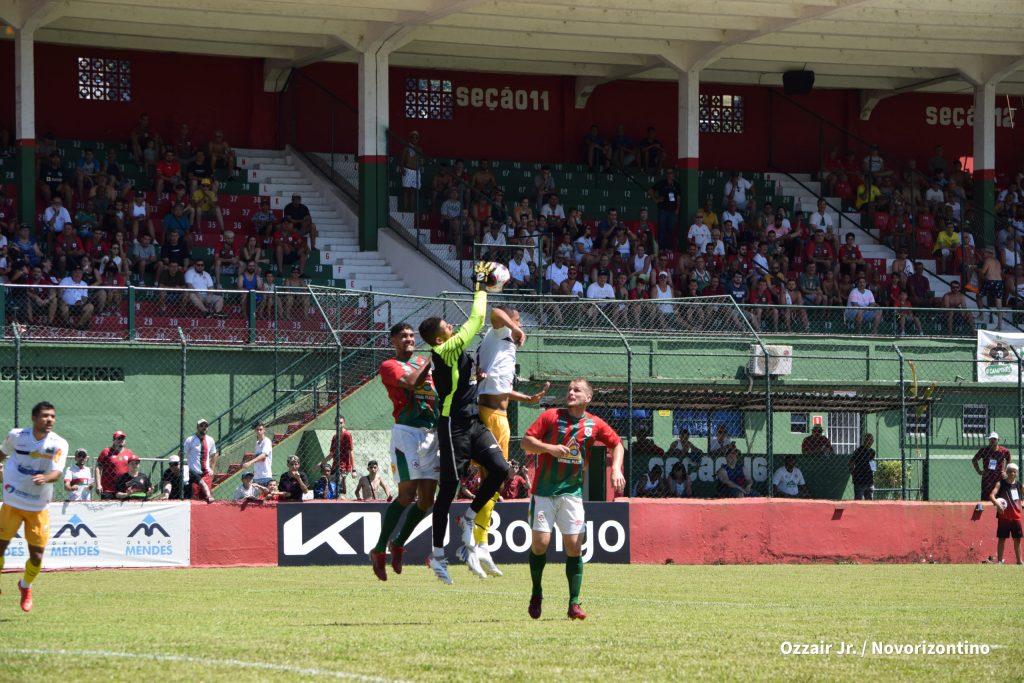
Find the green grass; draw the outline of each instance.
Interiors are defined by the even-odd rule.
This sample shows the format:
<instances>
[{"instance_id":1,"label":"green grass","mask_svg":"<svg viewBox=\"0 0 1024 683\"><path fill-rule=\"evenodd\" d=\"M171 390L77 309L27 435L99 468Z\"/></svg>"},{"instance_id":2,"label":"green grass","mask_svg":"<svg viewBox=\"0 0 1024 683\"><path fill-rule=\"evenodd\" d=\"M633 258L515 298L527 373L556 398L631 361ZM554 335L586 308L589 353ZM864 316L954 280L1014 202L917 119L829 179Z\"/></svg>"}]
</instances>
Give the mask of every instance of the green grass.
<instances>
[{"instance_id":1,"label":"green grass","mask_svg":"<svg viewBox=\"0 0 1024 683\"><path fill-rule=\"evenodd\" d=\"M565 619L567 593L562 565L548 564L545 613L538 623L526 616L530 577L525 566L508 566L505 578L478 581L456 566L454 587L443 587L420 565L382 584L365 568L286 568L73 572L45 574L36 581L34 612L24 615L18 608L14 573L0 578L0 681L114 680L169 681L296 680L350 675L392 680L435 681L558 680L794 680L1018 680L1023 626L1014 606L1022 572L1014 566L587 566L582 601L590 617L583 623ZM864 640L903 643L968 641L1006 646L986 656L871 655L851 657L782 656L780 643L853 642L859 648ZM195 658L172 661L93 654L19 654L18 649L137 653ZM247 668L225 660L282 665L288 669Z\"/></svg>"}]
</instances>

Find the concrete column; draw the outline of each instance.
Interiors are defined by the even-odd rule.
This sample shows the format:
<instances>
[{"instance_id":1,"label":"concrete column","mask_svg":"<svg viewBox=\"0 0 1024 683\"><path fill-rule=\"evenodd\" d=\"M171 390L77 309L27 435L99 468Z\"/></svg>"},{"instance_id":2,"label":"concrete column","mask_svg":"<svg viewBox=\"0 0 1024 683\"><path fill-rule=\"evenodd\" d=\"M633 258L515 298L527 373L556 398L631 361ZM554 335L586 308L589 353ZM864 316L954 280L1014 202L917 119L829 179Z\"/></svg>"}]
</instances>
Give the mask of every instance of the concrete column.
<instances>
[{"instance_id":1,"label":"concrete column","mask_svg":"<svg viewBox=\"0 0 1024 683\"><path fill-rule=\"evenodd\" d=\"M388 221L388 167L387 134L389 123L389 113L388 52L372 49L360 54L358 63L359 111L359 142L358 151L360 208L359 213L359 238L360 250L377 250L377 233L380 228L386 226Z\"/></svg>"},{"instance_id":2,"label":"concrete column","mask_svg":"<svg viewBox=\"0 0 1024 683\"><path fill-rule=\"evenodd\" d=\"M699 175L699 70L679 71L678 86L678 143L676 167L679 171L679 181L682 187L683 202L680 214L681 230L685 230L701 203L698 195Z\"/></svg>"},{"instance_id":3,"label":"concrete column","mask_svg":"<svg viewBox=\"0 0 1024 683\"><path fill-rule=\"evenodd\" d=\"M975 88L974 97L973 153L974 157L974 196L975 214L980 231L978 247L995 245L995 220L994 215L995 195L995 83L990 81Z\"/></svg>"},{"instance_id":4,"label":"concrete column","mask_svg":"<svg viewBox=\"0 0 1024 683\"><path fill-rule=\"evenodd\" d=\"M35 161L36 142L35 123L34 62L34 30L15 29L15 76L17 175L18 180L17 201L20 222L36 226L35 185L36 176Z\"/></svg>"}]
</instances>

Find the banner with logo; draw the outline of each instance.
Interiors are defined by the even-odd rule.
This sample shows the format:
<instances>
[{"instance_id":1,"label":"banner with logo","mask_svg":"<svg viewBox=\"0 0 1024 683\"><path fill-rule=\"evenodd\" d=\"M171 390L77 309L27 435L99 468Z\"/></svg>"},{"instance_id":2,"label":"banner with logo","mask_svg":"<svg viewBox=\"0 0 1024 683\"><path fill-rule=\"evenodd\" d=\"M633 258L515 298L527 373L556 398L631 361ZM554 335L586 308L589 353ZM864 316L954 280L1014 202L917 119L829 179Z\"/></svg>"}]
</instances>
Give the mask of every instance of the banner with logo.
<instances>
[{"instance_id":1,"label":"banner with logo","mask_svg":"<svg viewBox=\"0 0 1024 683\"><path fill-rule=\"evenodd\" d=\"M1024 333L995 332L979 329L977 343L977 382L982 383L1017 383L1017 359L1011 347L1024 357Z\"/></svg>"},{"instance_id":2,"label":"banner with logo","mask_svg":"<svg viewBox=\"0 0 1024 683\"><path fill-rule=\"evenodd\" d=\"M190 505L186 503L140 502L64 502L49 505L51 535L46 550L43 565L45 569L188 566L190 562ZM18 567L29 554L23 536L19 534L12 540L5 553L6 568Z\"/></svg>"},{"instance_id":3,"label":"banner with logo","mask_svg":"<svg viewBox=\"0 0 1024 683\"><path fill-rule=\"evenodd\" d=\"M277 506L279 566L314 565L360 565L368 563L368 553L376 544L387 504L335 503L283 504ZM587 502L585 506L586 529L582 555L585 562L626 563L630 562L629 529L629 507L627 503ZM489 533L488 549L498 564L526 563L528 559L531 537L527 502L506 502L496 504ZM406 564L421 564L431 551L431 520L429 515L416 528L406 545ZM469 505L456 503L451 509L446 545L450 561L455 561L455 549L460 545L460 533L454 521ZM565 560L562 536L557 530L548 551L550 562Z\"/></svg>"}]
</instances>

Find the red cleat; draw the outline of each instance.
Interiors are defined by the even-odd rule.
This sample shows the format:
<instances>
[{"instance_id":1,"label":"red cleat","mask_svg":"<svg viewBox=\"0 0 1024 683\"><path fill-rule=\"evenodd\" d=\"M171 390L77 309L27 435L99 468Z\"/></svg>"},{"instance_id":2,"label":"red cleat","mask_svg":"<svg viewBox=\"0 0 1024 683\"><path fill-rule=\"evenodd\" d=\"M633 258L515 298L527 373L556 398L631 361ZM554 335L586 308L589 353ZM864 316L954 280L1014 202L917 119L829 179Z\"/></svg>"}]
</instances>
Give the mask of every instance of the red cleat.
<instances>
[{"instance_id":1,"label":"red cleat","mask_svg":"<svg viewBox=\"0 0 1024 683\"><path fill-rule=\"evenodd\" d=\"M582 620L586 619L586 613L582 609L580 605L576 603L571 603L569 606L567 615L569 619L574 619Z\"/></svg>"},{"instance_id":2,"label":"red cleat","mask_svg":"<svg viewBox=\"0 0 1024 683\"><path fill-rule=\"evenodd\" d=\"M374 573L377 578L382 581L387 581L387 576L385 568L386 557L385 553L374 550L371 550L369 554L372 567Z\"/></svg>"},{"instance_id":3,"label":"red cleat","mask_svg":"<svg viewBox=\"0 0 1024 683\"><path fill-rule=\"evenodd\" d=\"M31 587L22 587L19 580L19 588L21 592L21 598L20 607L25 612L30 612L32 608L33 604L31 589Z\"/></svg>"},{"instance_id":4,"label":"red cleat","mask_svg":"<svg viewBox=\"0 0 1024 683\"><path fill-rule=\"evenodd\" d=\"M403 546L398 546L391 542L388 546L389 551L391 554L391 567L396 574L402 574L404 552L405 550Z\"/></svg>"},{"instance_id":5,"label":"red cleat","mask_svg":"<svg viewBox=\"0 0 1024 683\"><path fill-rule=\"evenodd\" d=\"M542 601L542 596L532 596L530 600L528 611L529 615L532 619L538 619L541 617L542 609L541 605Z\"/></svg>"}]
</instances>

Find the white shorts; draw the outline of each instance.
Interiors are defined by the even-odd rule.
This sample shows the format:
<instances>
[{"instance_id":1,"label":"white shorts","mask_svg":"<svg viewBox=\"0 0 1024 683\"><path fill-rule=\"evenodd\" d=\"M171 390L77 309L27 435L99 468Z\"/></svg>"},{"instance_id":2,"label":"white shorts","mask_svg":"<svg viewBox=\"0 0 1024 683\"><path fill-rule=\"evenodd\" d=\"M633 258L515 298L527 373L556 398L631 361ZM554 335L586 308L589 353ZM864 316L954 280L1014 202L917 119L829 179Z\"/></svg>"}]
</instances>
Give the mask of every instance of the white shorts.
<instances>
[{"instance_id":1,"label":"white shorts","mask_svg":"<svg viewBox=\"0 0 1024 683\"><path fill-rule=\"evenodd\" d=\"M413 169L403 168L402 175L402 187L404 188L419 189L421 185L421 175L419 169Z\"/></svg>"},{"instance_id":2,"label":"white shorts","mask_svg":"<svg viewBox=\"0 0 1024 683\"><path fill-rule=\"evenodd\" d=\"M396 483L419 480L439 480L440 460L436 431L399 425L393 425L390 445L392 474Z\"/></svg>"},{"instance_id":3,"label":"white shorts","mask_svg":"<svg viewBox=\"0 0 1024 683\"><path fill-rule=\"evenodd\" d=\"M530 523L533 531L545 533L552 533L555 524L563 535L576 535L581 533L585 523L584 508L582 498L575 496L563 495L550 497L534 495L531 500L530 509Z\"/></svg>"}]
</instances>

